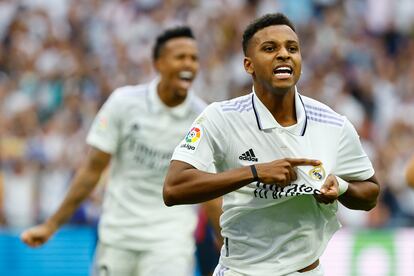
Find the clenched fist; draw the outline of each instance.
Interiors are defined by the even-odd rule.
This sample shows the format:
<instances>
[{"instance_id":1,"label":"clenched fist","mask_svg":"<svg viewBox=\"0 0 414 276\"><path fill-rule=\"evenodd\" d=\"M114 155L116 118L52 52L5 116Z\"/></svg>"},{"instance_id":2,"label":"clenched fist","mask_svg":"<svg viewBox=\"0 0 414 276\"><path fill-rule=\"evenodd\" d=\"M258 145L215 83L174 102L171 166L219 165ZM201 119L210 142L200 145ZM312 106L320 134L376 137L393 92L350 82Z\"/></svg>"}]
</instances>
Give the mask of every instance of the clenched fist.
<instances>
[{"instance_id":1,"label":"clenched fist","mask_svg":"<svg viewBox=\"0 0 414 276\"><path fill-rule=\"evenodd\" d=\"M21 240L25 243L31 247L37 247L43 245L54 233L57 229L57 227L51 223L46 222L46 223L41 224L28 229L21 234Z\"/></svg>"}]
</instances>

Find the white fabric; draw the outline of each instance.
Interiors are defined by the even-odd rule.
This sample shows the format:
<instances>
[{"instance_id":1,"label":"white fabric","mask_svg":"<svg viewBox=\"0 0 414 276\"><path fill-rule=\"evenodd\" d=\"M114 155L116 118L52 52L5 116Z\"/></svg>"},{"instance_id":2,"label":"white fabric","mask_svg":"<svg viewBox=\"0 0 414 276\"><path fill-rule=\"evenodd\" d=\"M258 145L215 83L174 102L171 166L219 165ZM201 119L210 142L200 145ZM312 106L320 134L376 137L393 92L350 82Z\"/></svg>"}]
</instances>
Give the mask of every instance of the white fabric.
<instances>
[{"instance_id":1,"label":"white fabric","mask_svg":"<svg viewBox=\"0 0 414 276\"><path fill-rule=\"evenodd\" d=\"M215 269L213 273L213 276L247 276L244 274L238 273L229 269L225 267L220 264L218 264ZM284 275L285 276L322 276L325 274L321 265L318 265L315 269L305 272L295 272Z\"/></svg>"},{"instance_id":2,"label":"white fabric","mask_svg":"<svg viewBox=\"0 0 414 276\"><path fill-rule=\"evenodd\" d=\"M337 176L335 176L338 182L339 190L339 195L340 195L344 194L347 190L349 186L349 182L348 182Z\"/></svg>"},{"instance_id":3,"label":"white fabric","mask_svg":"<svg viewBox=\"0 0 414 276\"><path fill-rule=\"evenodd\" d=\"M96 250L95 263L93 269L93 276L109 276L113 275L128 276L150 276L159 275L190 276L194 275L194 255L193 253L178 247L174 247L152 248L148 250L142 251L127 250L99 243Z\"/></svg>"},{"instance_id":4,"label":"white fabric","mask_svg":"<svg viewBox=\"0 0 414 276\"><path fill-rule=\"evenodd\" d=\"M168 244L168 246L181 246L190 251L194 250L192 235L196 222L196 216L193 206L182 206L166 207L163 201L162 190L164 179L174 147L185 134L192 122L205 106L204 102L191 93L183 103L176 107L170 108L164 105L159 98L156 89L158 81L155 80L149 84L123 87L114 91L97 115L87 138L89 144L105 152L112 154L108 185L103 206L103 213L99 227L99 234L101 242L120 248L136 250L140 250L152 247L156 244Z\"/></svg>"},{"instance_id":5,"label":"white fabric","mask_svg":"<svg viewBox=\"0 0 414 276\"><path fill-rule=\"evenodd\" d=\"M360 143L357 133L346 118L337 114L324 104L296 93L295 100L298 121L296 125L285 127L280 126L254 93L228 101L210 104L191 127L199 129L200 137L195 143L186 139L176 148L172 159L186 162L201 170L209 172L220 172L253 164L289 157L318 159L322 161L324 171L319 174L319 180L309 175L315 168L309 167L298 167L298 178L295 182L283 189L273 185L258 183L251 183L240 189L225 195L223 199L223 213L221 217L222 235L226 238L221 254L220 263L234 271L242 274L260 276L288 274L307 266L320 257L332 235L340 226L336 217L337 203L326 205L317 203L312 194L319 189L327 175L331 173L348 180L366 180L374 174L373 168Z\"/></svg>"}]
</instances>

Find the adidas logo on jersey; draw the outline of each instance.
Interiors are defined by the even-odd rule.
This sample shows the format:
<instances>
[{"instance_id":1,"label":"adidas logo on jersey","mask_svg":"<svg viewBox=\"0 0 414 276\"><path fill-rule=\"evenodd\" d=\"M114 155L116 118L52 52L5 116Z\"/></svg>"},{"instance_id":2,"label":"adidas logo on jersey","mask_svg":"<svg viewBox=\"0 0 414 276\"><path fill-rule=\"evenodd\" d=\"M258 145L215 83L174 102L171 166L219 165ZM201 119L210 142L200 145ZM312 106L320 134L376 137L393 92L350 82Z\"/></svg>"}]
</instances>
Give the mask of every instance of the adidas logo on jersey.
<instances>
[{"instance_id":1,"label":"adidas logo on jersey","mask_svg":"<svg viewBox=\"0 0 414 276\"><path fill-rule=\"evenodd\" d=\"M254 162L258 162L258 157L257 159L252 149L250 149L244 153L242 153L239 157L240 160L250 161Z\"/></svg>"}]
</instances>

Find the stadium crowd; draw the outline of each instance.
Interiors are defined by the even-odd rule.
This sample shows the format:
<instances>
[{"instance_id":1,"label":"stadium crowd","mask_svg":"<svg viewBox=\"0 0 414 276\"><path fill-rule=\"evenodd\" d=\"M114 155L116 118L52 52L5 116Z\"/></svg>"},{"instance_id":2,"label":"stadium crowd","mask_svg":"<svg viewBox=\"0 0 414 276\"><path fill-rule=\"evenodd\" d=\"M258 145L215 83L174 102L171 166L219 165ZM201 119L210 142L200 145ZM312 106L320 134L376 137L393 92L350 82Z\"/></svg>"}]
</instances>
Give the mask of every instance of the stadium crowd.
<instances>
[{"instance_id":1,"label":"stadium crowd","mask_svg":"<svg viewBox=\"0 0 414 276\"><path fill-rule=\"evenodd\" d=\"M200 48L201 71L195 84L195 91L209 103L248 93L251 88L251 81L242 64L241 33L249 21L263 13L280 11L288 15L296 24L301 40L304 65L299 91L326 103L339 113L346 115L357 128L365 149L370 156L382 185L381 200L377 207L368 213L339 209L340 218L345 226L357 228L374 228L414 226L414 193L404 181L404 169L408 159L414 151L414 29L414 5L411 0L277 0L105 0L19 0L2 0L0 5L0 156L2 181L0 187L0 222L7 227L25 227L44 220L57 208L65 193L70 178L81 163L86 151L85 136L98 109L115 87L149 81L153 76L151 50L155 36L166 27L186 23L194 29ZM75 216L71 222L94 224L99 216L101 194L98 190Z\"/></svg>"}]
</instances>

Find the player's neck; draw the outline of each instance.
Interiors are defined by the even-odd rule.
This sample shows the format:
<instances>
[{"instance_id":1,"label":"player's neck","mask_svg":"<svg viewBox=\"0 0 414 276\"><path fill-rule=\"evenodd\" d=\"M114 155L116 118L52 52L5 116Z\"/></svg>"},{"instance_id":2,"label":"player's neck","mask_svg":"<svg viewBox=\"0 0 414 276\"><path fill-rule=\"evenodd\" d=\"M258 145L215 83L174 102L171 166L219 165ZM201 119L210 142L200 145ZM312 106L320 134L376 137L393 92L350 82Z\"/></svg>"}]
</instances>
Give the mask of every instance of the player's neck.
<instances>
[{"instance_id":1,"label":"player's neck","mask_svg":"<svg viewBox=\"0 0 414 276\"><path fill-rule=\"evenodd\" d=\"M274 93L270 91L263 89L255 89L256 94L262 102L267 108L271 113L275 119L280 125L285 127L293 125L297 123L296 111L295 104L295 90L291 89L285 93Z\"/></svg>"},{"instance_id":2,"label":"player's neck","mask_svg":"<svg viewBox=\"0 0 414 276\"><path fill-rule=\"evenodd\" d=\"M184 102L186 98L187 94L187 92L180 91L176 91L170 86L164 82L161 81L158 85L157 88L157 93L160 99L166 106L170 107L174 107Z\"/></svg>"}]
</instances>

